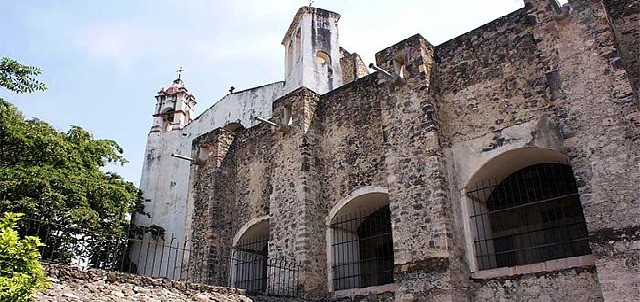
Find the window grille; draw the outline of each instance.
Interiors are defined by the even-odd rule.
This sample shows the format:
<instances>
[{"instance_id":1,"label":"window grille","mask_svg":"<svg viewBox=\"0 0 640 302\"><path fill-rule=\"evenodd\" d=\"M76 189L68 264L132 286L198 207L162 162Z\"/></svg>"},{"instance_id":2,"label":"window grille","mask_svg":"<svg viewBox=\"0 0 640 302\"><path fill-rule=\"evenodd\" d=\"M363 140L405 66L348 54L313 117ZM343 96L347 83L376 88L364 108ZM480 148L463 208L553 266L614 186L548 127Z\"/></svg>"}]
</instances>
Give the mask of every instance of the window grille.
<instances>
[{"instance_id":1,"label":"window grille","mask_svg":"<svg viewBox=\"0 0 640 302\"><path fill-rule=\"evenodd\" d=\"M267 286L267 275L268 235L264 235L254 237L241 241L234 247L232 257L233 266L232 279L232 286L254 292L264 292Z\"/></svg>"},{"instance_id":2,"label":"window grille","mask_svg":"<svg viewBox=\"0 0 640 302\"><path fill-rule=\"evenodd\" d=\"M332 257L333 285L334 290L358 288L387 284L393 282L393 266L394 262L392 237L389 206L387 205L373 211L366 211L344 215L340 217L330 226L333 240L331 248Z\"/></svg>"},{"instance_id":3,"label":"window grille","mask_svg":"<svg viewBox=\"0 0 640 302\"><path fill-rule=\"evenodd\" d=\"M577 186L570 166L563 164L544 163L531 165L513 173L501 181L485 181L476 185L476 189L466 193L471 200L471 221L474 232L474 246L478 269L482 270L494 268L537 263L555 259L586 255L591 253L588 241L587 230L577 190Z\"/></svg>"}]
</instances>

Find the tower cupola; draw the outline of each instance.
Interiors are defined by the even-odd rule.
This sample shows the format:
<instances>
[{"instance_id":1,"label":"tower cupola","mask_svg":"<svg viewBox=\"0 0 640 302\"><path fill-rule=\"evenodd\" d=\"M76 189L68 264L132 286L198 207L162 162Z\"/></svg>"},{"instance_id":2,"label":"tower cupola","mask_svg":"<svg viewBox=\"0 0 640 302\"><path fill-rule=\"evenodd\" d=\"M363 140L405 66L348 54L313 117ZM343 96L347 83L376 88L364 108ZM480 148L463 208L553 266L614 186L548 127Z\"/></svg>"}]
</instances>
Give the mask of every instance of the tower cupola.
<instances>
[{"instance_id":1,"label":"tower cupola","mask_svg":"<svg viewBox=\"0 0 640 302\"><path fill-rule=\"evenodd\" d=\"M156 95L156 105L153 117L153 125L150 132L166 132L181 129L192 121L193 111L196 104L195 97L189 93L180 76L174 80L171 86L167 89L161 88Z\"/></svg>"}]
</instances>

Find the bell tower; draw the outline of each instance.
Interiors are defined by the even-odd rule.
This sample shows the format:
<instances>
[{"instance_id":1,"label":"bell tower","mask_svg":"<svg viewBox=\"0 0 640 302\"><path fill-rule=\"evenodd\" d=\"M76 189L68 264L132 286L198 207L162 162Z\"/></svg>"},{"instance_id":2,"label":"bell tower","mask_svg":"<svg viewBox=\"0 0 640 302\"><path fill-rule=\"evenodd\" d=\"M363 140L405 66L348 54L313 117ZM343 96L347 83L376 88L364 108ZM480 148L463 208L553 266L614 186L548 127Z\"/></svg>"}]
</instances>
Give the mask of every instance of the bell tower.
<instances>
[{"instance_id":1,"label":"bell tower","mask_svg":"<svg viewBox=\"0 0 640 302\"><path fill-rule=\"evenodd\" d=\"M314 7L306 6L299 9L281 43L285 48L285 83L287 92L304 86L319 94L324 94L342 85L342 74L340 62L341 55L338 39L338 28L337 24L340 17L337 13Z\"/></svg>"},{"instance_id":2,"label":"bell tower","mask_svg":"<svg viewBox=\"0 0 640 302\"><path fill-rule=\"evenodd\" d=\"M196 104L195 97L191 94L188 91L179 75L177 79L173 81L172 85L167 89L161 88L155 97L156 99L156 104L153 116L153 124L150 132L165 132L182 129L192 121L194 108ZM180 68L179 72L183 71Z\"/></svg>"}]
</instances>

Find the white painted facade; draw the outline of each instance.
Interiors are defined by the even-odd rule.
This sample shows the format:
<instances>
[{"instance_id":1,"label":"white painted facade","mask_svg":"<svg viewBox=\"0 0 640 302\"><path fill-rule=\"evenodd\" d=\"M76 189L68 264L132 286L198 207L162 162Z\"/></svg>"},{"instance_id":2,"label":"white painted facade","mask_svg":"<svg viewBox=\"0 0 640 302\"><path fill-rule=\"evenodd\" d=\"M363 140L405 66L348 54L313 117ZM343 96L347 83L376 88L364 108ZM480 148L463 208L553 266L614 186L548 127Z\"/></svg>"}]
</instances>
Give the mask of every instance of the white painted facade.
<instances>
[{"instance_id":1,"label":"white painted facade","mask_svg":"<svg viewBox=\"0 0 640 302\"><path fill-rule=\"evenodd\" d=\"M340 66L340 55L337 23L340 16L335 13L311 7L301 7L296 15L282 42L285 47L285 80L229 94L225 96L195 119L191 118L195 104L195 97L191 96L180 79L176 79L169 89L160 91L156 97L153 125L148 137L140 183L140 187L144 192L144 198L150 201L145 204L145 210L152 218L140 215L134 217L135 224L141 226L159 225L165 230L164 243L154 248L149 248L146 244L134 246L131 255L132 261L138 265L138 272L146 275L173 278L179 278L180 262L181 255L174 260L171 256L153 257L148 255L164 255L163 246L183 247L191 236L191 221L193 206L193 199L190 193L191 162L171 156L172 153L192 157L192 141L199 136L220 127L233 123L238 123L247 128L260 123L255 117L271 118L273 101L298 88L304 86L320 94L328 92L342 85L342 72Z\"/></svg>"},{"instance_id":2,"label":"white painted facade","mask_svg":"<svg viewBox=\"0 0 640 302\"><path fill-rule=\"evenodd\" d=\"M319 94L324 94L342 85L342 74L340 62L340 50L338 38L338 28L337 24L340 17L337 13L307 7L303 7L298 12L282 40L282 44L285 48L285 80L287 93L303 86L308 88Z\"/></svg>"}]
</instances>

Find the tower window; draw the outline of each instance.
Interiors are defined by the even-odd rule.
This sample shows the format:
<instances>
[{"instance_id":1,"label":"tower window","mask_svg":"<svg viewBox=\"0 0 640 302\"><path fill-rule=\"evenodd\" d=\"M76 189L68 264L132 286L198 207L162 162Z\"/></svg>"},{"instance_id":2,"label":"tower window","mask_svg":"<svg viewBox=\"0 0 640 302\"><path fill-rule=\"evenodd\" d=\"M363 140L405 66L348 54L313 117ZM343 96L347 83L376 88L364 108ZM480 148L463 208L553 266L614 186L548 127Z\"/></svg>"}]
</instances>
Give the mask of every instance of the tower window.
<instances>
[{"instance_id":1,"label":"tower window","mask_svg":"<svg viewBox=\"0 0 640 302\"><path fill-rule=\"evenodd\" d=\"M317 51L316 54L316 61L320 64L324 65L327 64L331 64L331 62L330 58L328 54L322 51Z\"/></svg>"},{"instance_id":2,"label":"tower window","mask_svg":"<svg viewBox=\"0 0 640 302\"><path fill-rule=\"evenodd\" d=\"M163 129L165 129L165 131L171 131L172 129L172 123L174 122L175 112L173 109L169 109L162 114L163 122Z\"/></svg>"}]
</instances>

